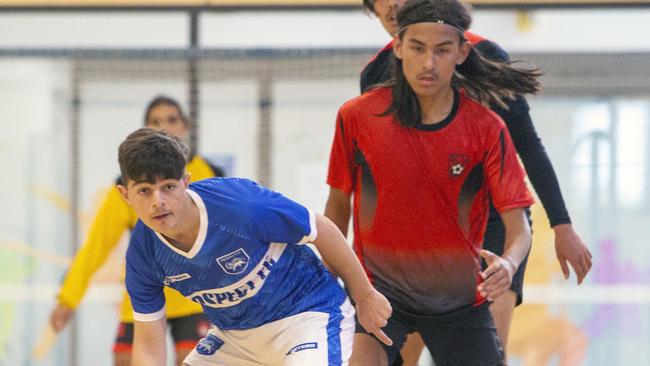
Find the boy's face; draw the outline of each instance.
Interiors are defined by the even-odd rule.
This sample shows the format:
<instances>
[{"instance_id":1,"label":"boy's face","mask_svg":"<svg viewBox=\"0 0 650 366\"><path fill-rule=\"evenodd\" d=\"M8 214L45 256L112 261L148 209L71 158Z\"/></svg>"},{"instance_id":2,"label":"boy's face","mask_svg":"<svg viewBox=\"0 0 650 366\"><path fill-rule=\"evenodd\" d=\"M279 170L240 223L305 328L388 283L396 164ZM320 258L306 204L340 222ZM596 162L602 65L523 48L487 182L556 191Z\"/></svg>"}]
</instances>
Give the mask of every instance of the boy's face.
<instances>
[{"instance_id":1,"label":"boy's face","mask_svg":"<svg viewBox=\"0 0 650 366\"><path fill-rule=\"evenodd\" d=\"M373 5L374 9L374 13L380 21L385 30L392 36L397 32L397 25L396 16L397 12L402 5L407 1L405 0L375 0Z\"/></svg>"},{"instance_id":2,"label":"boy's face","mask_svg":"<svg viewBox=\"0 0 650 366\"><path fill-rule=\"evenodd\" d=\"M469 53L471 46L466 42L461 43L461 33L450 25L429 22L410 24L405 31L402 39L396 38L394 49L396 56L402 60L402 69L409 84L418 97L427 97L436 95L450 86L452 77L455 71L455 67L463 63Z\"/></svg>"},{"instance_id":3,"label":"boy's face","mask_svg":"<svg viewBox=\"0 0 650 366\"><path fill-rule=\"evenodd\" d=\"M167 233L174 232L178 227L184 205L185 199L187 199L185 190L189 183L189 174L179 180L173 179L156 179L155 183L129 180L126 186L119 185L118 187L122 196L129 205L133 208L137 215L143 222L147 226L153 230L162 233Z\"/></svg>"},{"instance_id":4,"label":"boy's face","mask_svg":"<svg viewBox=\"0 0 650 366\"><path fill-rule=\"evenodd\" d=\"M146 123L146 127L158 130L163 130L167 133L172 136L178 137L186 141L189 136L189 131L188 126L181 115L179 110L174 106L162 103L156 106L150 110Z\"/></svg>"}]
</instances>

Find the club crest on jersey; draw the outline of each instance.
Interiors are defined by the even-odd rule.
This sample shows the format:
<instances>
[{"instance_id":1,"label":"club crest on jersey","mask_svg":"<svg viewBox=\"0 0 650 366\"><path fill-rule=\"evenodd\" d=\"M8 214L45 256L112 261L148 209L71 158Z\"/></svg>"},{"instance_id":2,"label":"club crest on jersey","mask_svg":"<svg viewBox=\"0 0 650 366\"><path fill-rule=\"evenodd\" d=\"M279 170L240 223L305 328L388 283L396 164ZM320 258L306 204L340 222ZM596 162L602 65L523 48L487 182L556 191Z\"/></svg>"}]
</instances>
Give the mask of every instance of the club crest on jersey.
<instances>
[{"instance_id":1,"label":"club crest on jersey","mask_svg":"<svg viewBox=\"0 0 650 366\"><path fill-rule=\"evenodd\" d=\"M227 273L233 275L239 274L245 271L250 261L250 258L245 251L241 248L238 249L216 259L216 260L222 269Z\"/></svg>"},{"instance_id":2,"label":"club crest on jersey","mask_svg":"<svg viewBox=\"0 0 650 366\"><path fill-rule=\"evenodd\" d=\"M460 154L450 154L448 164L449 173L452 179L455 179L461 176L469 162L469 158L467 156Z\"/></svg>"},{"instance_id":3,"label":"club crest on jersey","mask_svg":"<svg viewBox=\"0 0 650 366\"><path fill-rule=\"evenodd\" d=\"M213 334L209 334L209 335L200 340L196 347L197 352L202 355L212 355L225 343L220 339Z\"/></svg>"}]
</instances>

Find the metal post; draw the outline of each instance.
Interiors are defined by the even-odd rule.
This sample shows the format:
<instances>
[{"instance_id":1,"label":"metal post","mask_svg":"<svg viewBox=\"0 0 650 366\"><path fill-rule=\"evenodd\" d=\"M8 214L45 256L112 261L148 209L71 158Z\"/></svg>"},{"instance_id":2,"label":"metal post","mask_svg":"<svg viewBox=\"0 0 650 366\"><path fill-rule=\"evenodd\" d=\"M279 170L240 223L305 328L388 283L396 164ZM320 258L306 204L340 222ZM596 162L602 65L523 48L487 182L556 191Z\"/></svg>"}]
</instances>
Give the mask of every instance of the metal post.
<instances>
[{"instance_id":1,"label":"metal post","mask_svg":"<svg viewBox=\"0 0 650 366\"><path fill-rule=\"evenodd\" d=\"M269 71L266 75L259 79L259 88L258 97L259 109L258 149L258 181L263 185L270 186L272 182L272 157L273 147L272 124L272 104L273 100L272 91L272 83Z\"/></svg>"},{"instance_id":2,"label":"metal post","mask_svg":"<svg viewBox=\"0 0 650 366\"><path fill-rule=\"evenodd\" d=\"M197 152L198 146L198 133L200 125L199 118L200 99L199 80L199 69L197 52L199 49L199 10L192 10L190 13L190 24L189 28L190 32L189 43L188 74L189 104L189 117L191 126L190 137L190 146L193 153Z\"/></svg>"}]
</instances>

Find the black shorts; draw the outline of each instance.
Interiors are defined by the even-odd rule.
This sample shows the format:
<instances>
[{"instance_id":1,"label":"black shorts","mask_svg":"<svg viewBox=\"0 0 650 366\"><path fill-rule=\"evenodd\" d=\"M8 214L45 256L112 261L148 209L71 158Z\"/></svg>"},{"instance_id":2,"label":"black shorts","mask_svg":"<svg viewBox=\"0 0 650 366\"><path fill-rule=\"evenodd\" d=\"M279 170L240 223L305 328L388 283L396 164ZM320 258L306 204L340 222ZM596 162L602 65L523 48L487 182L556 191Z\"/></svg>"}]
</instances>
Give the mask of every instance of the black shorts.
<instances>
[{"instance_id":1,"label":"black shorts","mask_svg":"<svg viewBox=\"0 0 650 366\"><path fill-rule=\"evenodd\" d=\"M400 311L393 305L393 313L386 327L381 328L393 342L393 346L388 346L380 342L386 352L389 365L394 365L408 334L418 332L422 337L434 361L436 366L504 366L504 354L487 302L477 307L471 305L445 314L432 316L421 316ZM368 334L357 320L356 332Z\"/></svg>"},{"instance_id":2,"label":"black shorts","mask_svg":"<svg viewBox=\"0 0 650 366\"><path fill-rule=\"evenodd\" d=\"M173 341L177 350L189 350L193 349L197 342L201 339L206 336L211 324L205 315L201 313L175 318L168 318L167 323L170 330ZM119 322L118 332L113 349L113 353L128 352L132 352L134 327L133 323Z\"/></svg>"},{"instance_id":3,"label":"black shorts","mask_svg":"<svg viewBox=\"0 0 650 366\"><path fill-rule=\"evenodd\" d=\"M483 244L483 248L500 256L503 254L505 242L505 229L503 223L498 215L491 212L488 222ZM525 271L529 255L527 254L519 266L517 272L514 274L510 288L517 295L516 306L520 305L523 300L523 286ZM530 224L530 210L526 209L527 216ZM484 260L482 260L482 267L484 270L487 266Z\"/></svg>"}]
</instances>

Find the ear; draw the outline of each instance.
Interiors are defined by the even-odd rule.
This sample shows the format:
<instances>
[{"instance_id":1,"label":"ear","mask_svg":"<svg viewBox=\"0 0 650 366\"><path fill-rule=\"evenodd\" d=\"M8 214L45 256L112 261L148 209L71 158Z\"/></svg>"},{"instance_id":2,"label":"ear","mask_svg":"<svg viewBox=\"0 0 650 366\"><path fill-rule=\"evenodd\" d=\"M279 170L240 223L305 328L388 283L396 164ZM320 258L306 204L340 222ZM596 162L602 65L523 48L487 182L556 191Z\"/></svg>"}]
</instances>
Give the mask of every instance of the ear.
<instances>
[{"instance_id":1,"label":"ear","mask_svg":"<svg viewBox=\"0 0 650 366\"><path fill-rule=\"evenodd\" d=\"M403 48L403 41L396 35L395 37L394 35L393 51L396 57L400 60L402 60Z\"/></svg>"},{"instance_id":2,"label":"ear","mask_svg":"<svg viewBox=\"0 0 650 366\"><path fill-rule=\"evenodd\" d=\"M469 55L471 51L473 46L467 41L464 41L460 46L460 51L458 57L456 61L456 65L460 65L463 64Z\"/></svg>"},{"instance_id":3,"label":"ear","mask_svg":"<svg viewBox=\"0 0 650 366\"><path fill-rule=\"evenodd\" d=\"M190 181L191 173L187 172L183 177L182 180L184 188L188 188Z\"/></svg>"},{"instance_id":4,"label":"ear","mask_svg":"<svg viewBox=\"0 0 650 366\"><path fill-rule=\"evenodd\" d=\"M131 203L128 197L128 191L125 185L118 184L117 187L120 194L125 202L130 206L131 206Z\"/></svg>"}]
</instances>

